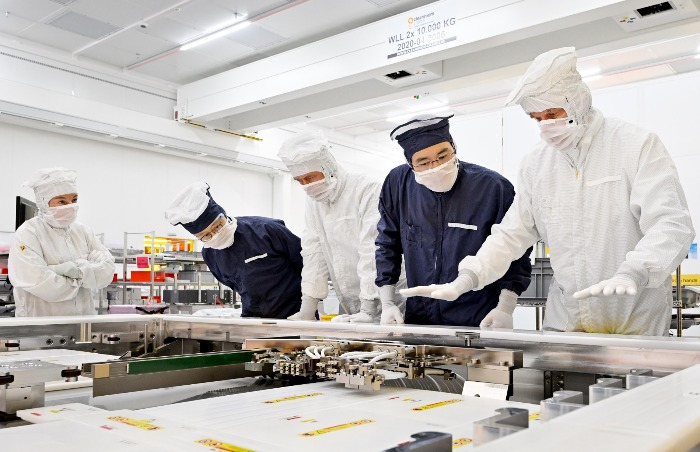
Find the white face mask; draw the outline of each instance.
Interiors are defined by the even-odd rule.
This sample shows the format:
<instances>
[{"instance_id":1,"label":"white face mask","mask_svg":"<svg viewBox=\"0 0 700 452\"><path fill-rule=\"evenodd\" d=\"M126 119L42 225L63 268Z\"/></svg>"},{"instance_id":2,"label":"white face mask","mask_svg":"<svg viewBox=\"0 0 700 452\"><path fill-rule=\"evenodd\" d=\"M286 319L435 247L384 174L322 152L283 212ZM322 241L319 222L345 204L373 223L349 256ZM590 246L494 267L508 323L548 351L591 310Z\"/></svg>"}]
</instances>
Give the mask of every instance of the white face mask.
<instances>
[{"instance_id":1,"label":"white face mask","mask_svg":"<svg viewBox=\"0 0 700 452\"><path fill-rule=\"evenodd\" d=\"M329 197L332 192L335 182L334 178L330 183L325 177L318 181L307 184L302 186L307 195L315 201L320 202L325 201Z\"/></svg>"},{"instance_id":2,"label":"white face mask","mask_svg":"<svg viewBox=\"0 0 700 452\"><path fill-rule=\"evenodd\" d=\"M456 180L458 173L458 162L456 156L447 162L432 169L418 172L414 172L416 182L426 187L435 192L443 193L449 191L453 186Z\"/></svg>"},{"instance_id":3,"label":"white face mask","mask_svg":"<svg viewBox=\"0 0 700 452\"><path fill-rule=\"evenodd\" d=\"M230 247L234 242L234 235L238 225L234 218L232 221L228 221L211 239L205 242L201 242L203 247L221 250Z\"/></svg>"},{"instance_id":4,"label":"white face mask","mask_svg":"<svg viewBox=\"0 0 700 452\"><path fill-rule=\"evenodd\" d=\"M541 121L538 123L541 138L548 144L560 151L566 151L574 148L577 144L584 131L583 126L579 125L572 117L561 118Z\"/></svg>"},{"instance_id":5,"label":"white face mask","mask_svg":"<svg viewBox=\"0 0 700 452\"><path fill-rule=\"evenodd\" d=\"M47 211L42 212L41 216L47 221L47 223L53 227L64 229L66 228L75 221L77 217L78 205L74 203L62 206L53 207L49 207Z\"/></svg>"}]
</instances>

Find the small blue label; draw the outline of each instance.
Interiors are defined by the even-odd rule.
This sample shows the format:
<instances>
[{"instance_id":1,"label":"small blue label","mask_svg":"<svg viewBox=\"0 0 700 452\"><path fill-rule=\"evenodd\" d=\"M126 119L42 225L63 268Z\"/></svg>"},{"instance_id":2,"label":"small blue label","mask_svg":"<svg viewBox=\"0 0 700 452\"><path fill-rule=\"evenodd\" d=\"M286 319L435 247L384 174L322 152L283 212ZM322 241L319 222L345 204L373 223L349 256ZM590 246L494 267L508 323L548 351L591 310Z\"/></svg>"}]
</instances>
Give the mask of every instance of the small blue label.
<instances>
[{"instance_id":1,"label":"small blue label","mask_svg":"<svg viewBox=\"0 0 700 452\"><path fill-rule=\"evenodd\" d=\"M698 248L697 243L692 243L688 254L688 258L691 259L697 259L698 257Z\"/></svg>"}]
</instances>

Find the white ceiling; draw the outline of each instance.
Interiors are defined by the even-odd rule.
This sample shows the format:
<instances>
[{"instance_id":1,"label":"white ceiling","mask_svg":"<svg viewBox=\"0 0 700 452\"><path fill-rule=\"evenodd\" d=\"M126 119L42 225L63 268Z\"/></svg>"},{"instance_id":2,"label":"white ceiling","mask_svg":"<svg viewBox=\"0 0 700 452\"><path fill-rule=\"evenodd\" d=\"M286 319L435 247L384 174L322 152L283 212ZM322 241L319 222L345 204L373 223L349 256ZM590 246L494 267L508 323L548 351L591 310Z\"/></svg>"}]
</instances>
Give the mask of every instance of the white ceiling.
<instances>
[{"instance_id":1,"label":"white ceiling","mask_svg":"<svg viewBox=\"0 0 700 452\"><path fill-rule=\"evenodd\" d=\"M0 0L0 35L15 41L35 44L78 61L97 63L127 74L135 74L172 85L181 85L383 19L434 2L434 0ZM468 83L436 84L434 90L421 85L419 98L401 98L312 120L314 124L352 136L371 136L391 129L414 113L427 111L437 113L451 111L462 115L501 107L502 100L518 78L509 73L500 73ZM700 70L700 59L694 57L700 49L700 34L690 27L688 33L638 46L634 45L612 51L602 51L580 59L580 69L592 88L602 87L685 72ZM181 45L220 29L242 17L248 18L252 23L249 27L191 50L179 51Z\"/></svg>"},{"instance_id":2,"label":"white ceiling","mask_svg":"<svg viewBox=\"0 0 700 452\"><path fill-rule=\"evenodd\" d=\"M46 46L79 59L98 62L174 84L184 84L379 20L430 3L435 0L0 0L0 33L12 38ZM235 33L188 51L177 51L181 45L220 29L243 17L251 21L252 25Z\"/></svg>"}]
</instances>

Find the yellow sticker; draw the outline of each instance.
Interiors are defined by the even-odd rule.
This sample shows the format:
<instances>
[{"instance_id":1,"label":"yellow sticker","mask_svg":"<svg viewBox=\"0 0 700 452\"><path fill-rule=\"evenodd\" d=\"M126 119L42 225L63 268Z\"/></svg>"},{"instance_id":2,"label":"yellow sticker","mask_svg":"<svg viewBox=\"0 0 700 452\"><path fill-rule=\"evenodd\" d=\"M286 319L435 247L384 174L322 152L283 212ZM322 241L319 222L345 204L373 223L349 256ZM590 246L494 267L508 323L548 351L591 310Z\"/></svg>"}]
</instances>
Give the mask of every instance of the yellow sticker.
<instances>
[{"instance_id":1,"label":"yellow sticker","mask_svg":"<svg viewBox=\"0 0 700 452\"><path fill-rule=\"evenodd\" d=\"M473 438L459 438L453 441L453 449L455 449L472 443L473 442Z\"/></svg>"},{"instance_id":2,"label":"yellow sticker","mask_svg":"<svg viewBox=\"0 0 700 452\"><path fill-rule=\"evenodd\" d=\"M306 437L310 437L317 436L328 433L353 427L367 424L375 422L374 420L366 419L363 419L355 421L349 423L328 427L299 434L299 436Z\"/></svg>"},{"instance_id":3,"label":"yellow sticker","mask_svg":"<svg viewBox=\"0 0 700 452\"><path fill-rule=\"evenodd\" d=\"M142 429L150 431L158 430L162 430L164 427L157 426L152 424L150 420L141 420L128 418L121 416L111 416L106 419L117 422Z\"/></svg>"},{"instance_id":4,"label":"yellow sticker","mask_svg":"<svg viewBox=\"0 0 700 452\"><path fill-rule=\"evenodd\" d=\"M266 401L264 401L261 403L270 404L277 403L295 400L323 395L323 393L308 393L310 394L306 394L288 397L279 399L275 399Z\"/></svg>"},{"instance_id":5,"label":"yellow sticker","mask_svg":"<svg viewBox=\"0 0 700 452\"><path fill-rule=\"evenodd\" d=\"M413 408L412 407L412 411L423 411L451 404L462 402L464 400L458 399L452 399L441 402L438 402Z\"/></svg>"},{"instance_id":6,"label":"yellow sticker","mask_svg":"<svg viewBox=\"0 0 700 452\"><path fill-rule=\"evenodd\" d=\"M218 450L229 452L256 452L250 449L240 447L212 439L207 438L205 439L198 440L194 442Z\"/></svg>"},{"instance_id":7,"label":"yellow sticker","mask_svg":"<svg viewBox=\"0 0 700 452\"><path fill-rule=\"evenodd\" d=\"M26 247L25 245L20 245L20 250L23 251L27 248Z\"/></svg>"},{"instance_id":8,"label":"yellow sticker","mask_svg":"<svg viewBox=\"0 0 700 452\"><path fill-rule=\"evenodd\" d=\"M529 414L528 418L530 419L528 420L540 420L541 412L534 412L530 414Z\"/></svg>"},{"instance_id":9,"label":"yellow sticker","mask_svg":"<svg viewBox=\"0 0 700 452\"><path fill-rule=\"evenodd\" d=\"M700 285L700 275L698 274L685 274L681 276L681 283L684 285ZM676 276L674 273L672 276L672 284L676 285Z\"/></svg>"}]
</instances>

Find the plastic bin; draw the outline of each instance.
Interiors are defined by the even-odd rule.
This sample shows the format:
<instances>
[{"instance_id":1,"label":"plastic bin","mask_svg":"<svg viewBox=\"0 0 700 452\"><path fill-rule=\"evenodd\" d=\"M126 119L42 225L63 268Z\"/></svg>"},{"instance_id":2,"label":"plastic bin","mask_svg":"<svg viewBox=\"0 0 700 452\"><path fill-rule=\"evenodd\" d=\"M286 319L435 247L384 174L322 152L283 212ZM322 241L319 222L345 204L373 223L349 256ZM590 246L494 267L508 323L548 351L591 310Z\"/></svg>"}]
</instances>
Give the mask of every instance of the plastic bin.
<instances>
[{"instance_id":1,"label":"plastic bin","mask_svg":"<svg viewBox=\"0 0 700 452\"><path fill-rule=\"evenodd\" d=\"M520 295L520 298L533 298L546 299L548 294L548 290L553 277L553 270L551 266L549 258L536 258L532 267L531 282L527 289Z\"/></svg>"},{"instance_id":2,"label":"plastic bin","mask_svg":"<svg viewBox=\"0 0 700 452\"><path fill-rule=\"evenodd\" d=\"M150 271L146 270L147 271L139 270L131 270L131 282L150 282ZM162 271L154 271L154 282L164 282L165 280L166 272Z\"/></svg>"}]
</instances>

